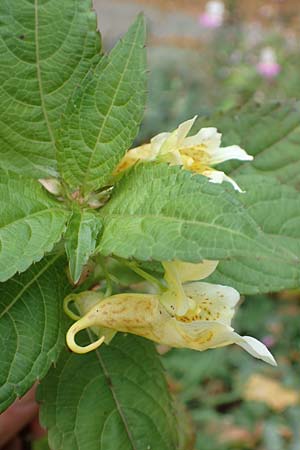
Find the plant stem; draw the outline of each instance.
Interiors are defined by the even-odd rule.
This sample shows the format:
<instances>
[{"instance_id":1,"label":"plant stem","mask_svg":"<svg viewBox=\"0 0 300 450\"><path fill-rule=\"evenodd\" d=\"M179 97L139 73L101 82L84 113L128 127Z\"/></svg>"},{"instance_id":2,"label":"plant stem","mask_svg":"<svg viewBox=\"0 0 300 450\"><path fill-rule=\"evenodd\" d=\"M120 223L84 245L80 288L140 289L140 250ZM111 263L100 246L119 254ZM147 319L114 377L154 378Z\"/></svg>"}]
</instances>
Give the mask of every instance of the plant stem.
<instances>
[{"instance_id":1,"label":"plant stem","mask_svg":"<svg viewBox=\"0 0 300 450\"><path fill-rule=\"evenodd\" d=\"M120 257L114 256L113 258L120 262L129 268L143 278L153 284L157 286L160 290L161 291L165 291L166 287L158 280L153 276L139 267L136 262L126 260L126 259Z\"/></svg>"},{"instance_id":2,"label":"plant stem","mask_svg":"<svg viewBox=\"0 0 300 450\"><path fill-rule=\"evenodd\" d=\"M107 270L105 263L102 258L100 258L98 259L103 271L106 281L106 291L104 295L104 297L108 297L111 296L112 292L112 281L109 273Z\"/></svg>"}]
</instances>

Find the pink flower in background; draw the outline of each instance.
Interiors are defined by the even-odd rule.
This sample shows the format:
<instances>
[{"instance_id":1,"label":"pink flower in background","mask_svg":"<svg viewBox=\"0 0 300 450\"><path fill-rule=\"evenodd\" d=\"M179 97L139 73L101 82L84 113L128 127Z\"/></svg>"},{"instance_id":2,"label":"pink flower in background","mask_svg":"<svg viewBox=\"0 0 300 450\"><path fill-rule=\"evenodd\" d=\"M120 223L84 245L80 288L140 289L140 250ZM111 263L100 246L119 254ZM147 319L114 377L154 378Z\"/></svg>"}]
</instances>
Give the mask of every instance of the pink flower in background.
<instances>
[{"instance_id":1,"label":"pink flower in background","mask_svg":"<svg viewBox=\"0 0 300 450\"><path fill-rule=\"evenodd\" d=\"M199 24L205 28L210 29L214 29L219 27L223 24L224 18L225 7L224 6L224 2L215 0L216 1L208 1L205 7L205 11L199 17Z\"/></svg>"},{"instance_id":2,"label":"pink flower in background","mask_svg":"<svg viewBox=\"0 0 300 450\"><path fill-rule=\"evenodd\" d=\"M276 55L274 51L271 47L266 47L261 50L260 59L256 67L257 67L257 72L263 77L270 80L277 77L279 74L281 70L281 66L280 65L277 61L277 59Z\"/></svg>"},{"instance_id":3,"label":"pink flower in background","mask_svg":"<svg viewBox=\"0 0 300 450\"><path fill-rule=\"evenodd\" d=\"M273 336L269 335L265 336L262 340L263 344L268 348L272 348L275 344L276 342Z\"/></svg>"}]
</instances>

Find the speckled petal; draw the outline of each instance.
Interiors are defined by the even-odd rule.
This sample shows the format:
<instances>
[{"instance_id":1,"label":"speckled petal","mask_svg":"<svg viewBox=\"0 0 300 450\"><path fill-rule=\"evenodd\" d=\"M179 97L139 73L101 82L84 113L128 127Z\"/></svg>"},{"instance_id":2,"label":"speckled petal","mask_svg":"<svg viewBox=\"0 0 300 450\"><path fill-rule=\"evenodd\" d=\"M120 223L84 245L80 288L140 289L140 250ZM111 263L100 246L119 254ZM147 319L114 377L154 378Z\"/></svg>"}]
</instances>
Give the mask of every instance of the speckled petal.
<instances>
[{"instance_id":1,"label":"speckled petal","mask_svg":"<svg viewBox=\"0 0 300 450\"><path fill-rule=\"evenodd\" d=\"M169 313L178 315L180 316L185 314L187 310L191 309L194 305L185 294L180 277L179 273L176 268L174 262L163 262L162 264L165 270L164 278L168 286L168 290L160 296L161 304L167 309Z\"/></svg>"},{"instance_id":2,"label":"speckled petal","mask_svg":"<svg viewBox=\"0 0 300 450\"><path fill-rule=\"evenodd\" d=\"M233 288L226 286L201 282L196 282L192 283L184 284L184 291L187 297L193 301L196 306L195 311L197 311L198 320L207 321L217 321L226 325L230 325L235 311L235 307L240 299L240 293Z\"/></svg>"}]
</instances>

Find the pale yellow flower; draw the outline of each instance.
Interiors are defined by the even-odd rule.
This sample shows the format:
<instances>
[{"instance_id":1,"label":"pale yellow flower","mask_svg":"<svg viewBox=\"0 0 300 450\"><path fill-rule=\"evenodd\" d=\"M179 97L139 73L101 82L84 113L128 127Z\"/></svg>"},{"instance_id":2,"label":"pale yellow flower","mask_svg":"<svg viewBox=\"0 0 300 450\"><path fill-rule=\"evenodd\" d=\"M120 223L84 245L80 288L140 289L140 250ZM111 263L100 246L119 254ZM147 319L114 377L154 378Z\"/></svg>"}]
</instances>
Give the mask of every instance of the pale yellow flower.
<instances>
[{"instance_id":1,"label":"pale yellow flower","mask_svg":"<svg viewBox=\"0 0 300 450\"><path fill-rule=\"evenodd\" d=\"M107 340L104 334L95 342L85 347L79 346L75 341L75 337L78 332L87 328L96 327L97 335L101 329L132 333L146 338L158 343L177 348L188 348L201 351L224 346L235 343L239 345L255 357L276 366L274 358L265 346L253 337L238 335L231 326L231 321L234 314L234 309L240 297L238 292L233 288L201 282L183 283L184 303L187 298L188 307L183 315L176 314L176 306L180 305L180 299L174 302L174 311L170 301L161 295L124 293L102 299L88 311L85 315L72 325L67 334L67 343L72 352L83 353L93 350ZM187 271L181 275L182 281L199 277L200 266L192 268L193 275ZM212 270L212 266L208 271L208 265L202 263L201 269L203 278ZM80 302L84 303L83 297L86 293L82 293ZM217 262L209 262L211 266ZM171 280L167 275L166 280Z\"/></svg>"},{"instance_id":2,"label":"pale yellow flower","mask_svg":"<svg viewBox=\"0 0 300 450\"><path fill-rule=\"evenodd\" d=\"M81 294L71 294L67 296L64 300L64 309L67 315L71 318L75 320L79 320L83 316L84 316L96 305L104 298L104 294L100 292L87 291ZM110 342L117 332L118 331L111 328L107 328L102 326L92 326L90 327L94 334L102 339L107 344ZM80 314L78 315L72 311L69 307L69 303L74 303L76 307Z\"/></svg>"},{"instance_id":3,"label":"pale yellow flower","mask_svg":"<svg viewBox=\"0 0 300 450\"><path fill-rule=\"evenodd\" d=\"M203 262L196 264L179 261L166 262L162 262L165 272L164 278L168 286L168 289L160 297L161 302L169 312L180 316L184 315L187 311L195 306L193 301L188 297L186 295L183 284L189 281L198 281L206 278L214 272L218 264L218 261L214 261L204 260Z\"/></svg>"},{"instance_id":4,"label":"pale yellow flower","mask_svg":"<svg viewBox=\"0 0 300 450\"><path fill-rule=\"evenodd\" d=\"M129 168L139 161L144 162L159 161L168 163L171 165L181 165L186 169L206 176L214 183L230 182L236 190L241 191L238 185L229 177L224 172L214 169L213 166L228 160L235 159L247 161L253 160L252 156L247 154L245 150L236 145L225 147L221 147L221 133L218 133L217 129L212 127L208 128L202 128L197 134L187 137L196 119L196 115L194 118L183 123L175 130L169 133L162 133L152 138L150 143L141 146L128 151L115 170L115 175Z\"/></svg>"}]
</instances>

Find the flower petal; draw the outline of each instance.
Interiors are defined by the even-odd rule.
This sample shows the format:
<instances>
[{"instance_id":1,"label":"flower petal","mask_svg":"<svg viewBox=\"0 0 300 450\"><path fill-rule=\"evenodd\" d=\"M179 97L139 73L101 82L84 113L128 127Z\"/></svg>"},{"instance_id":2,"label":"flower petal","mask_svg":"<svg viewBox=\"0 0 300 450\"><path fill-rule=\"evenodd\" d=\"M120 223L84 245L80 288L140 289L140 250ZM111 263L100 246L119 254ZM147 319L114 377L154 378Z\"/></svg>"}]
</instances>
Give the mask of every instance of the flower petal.
<instances>
[{"instance_id":1,"label":"flower petal","mask_svg":"<svg viewBox=\"0 0 300 450\"><path fill-rule=\"evenodd\" d=\"M184 284L184 291L186 296L196 305L194 311L190 311L192 316L196 311L197 313L198 320L203 321L215 321L229 326L235 311L234 309L240 298L240 293L233 288L226 286L201 282L195 282L193 283Z\"/></svg>"},{"instance_id":2,"label":"flower petal","mask_svg":"<svg viewBox=\"0 0 300 450\"><path fill-rule=\"evenodd\" d=\"M153 155L157 156L160 152L161 149L163 145L167 140L170 136L172 134L168 132L164 132L157 135L151 139L151 146L153 154Z\"/></svg>"},{"instance_id":3,"label":"flower petal","mask_svg":"<svg viewBox=\"0 0 300 450\"><path fill-rule=\"evenodd\" d=\"M236 190L241 193L244 193L238 185L233 179L227 176L224 172L213 169L207 169L201 173L203 174L203 175L208 177L212 183L220 184L224 181L226 181L230 183L234 188Z\"/></svg>"},{"instance_id":4,"label":"flower petal","mask_svg":"<svg viewBox=\"0 0 300 450\"><path fill-rule=\"evenodd\" d=\"M274 366L278 366L273 356L264 344L252 337L248 336L240 336L236 333L234 333L235 340L234 342L240 346L254 357L259 359Z\"/></svg>"},{"instance_id":5,"label":"flower petal","mask_svg":"<svg viewBox=\"0 0 300 450\"><path fill-rule=\"evenodd\" d=\"M187 137L184 141L183 149L184 148L193 147L198 145L202 145L208 149L212 149L219 148L221 143L221 138L222 134L218 133L217 128L213 127L207 127L209 128L204 128L200 129L198 133L193 136Z\"/></svg>"},{"instance_id":6,"label":"flower petal","mask_svg":"<svg viewBox=\"0 0 300 450\"><path fill-rule=\"evenodd\" d=\"M150 161L154 159L155 157L153 154L151 144L145 144L138 147L132 149L127 152L127 157L132 159L136 161L137 160Z\"/></svg>"},{"instance_id":7,"label":"flower petal","mask_svg":"<svg viewBox=\"0 0 300 450\"><path fill-rule=\"evenodd\" d=\"M214 272L217 266L219 261L209 260L204 260L200 263L190 263L176 260L172 263L176 269L178 273L179 278L182 283L189 281L196 281L201 280L206 278Z\"/></svg>"},{"instance_id":8,"label":"flower petal","mask_svg":"<svg viewBox=\"0 0 300 450\"><path fill-rule=\"evenodd\" d=\"M168 133L167 139L163 142L159 150L160 159L174 165L182 165L181 155L180 157L179 149L183 143L187 134L188 134L193 125L194 121L195 121L197 116L191 119L180 124L178 128L171 133Z\"/></svg>"},{"instance_id":9,"label":"flower petal","mask_svg":"<svg viewBox=\"0 0 300 450\"><path fill-rule=\"evenodd\" d=\"M218 164L228 160L236 159L238 160L249 161L253 160L253 156L248 154L245 150L236 145L232 145L232 146L217 148L210 150L211 162L212 165Z\"/></svg>"},{"instance_id":10,"label":"flower petal","mask_svg":"<svg viewBox=\"0 0 300 450\"><path fill-rule=\"evenodd\" d=\"M151 145L149 144L144 144L144 145L134 148L128 151L124 156L116 168L113 173L115 176L124 171L130 168L138 161L151 161L156 158L152 155Z\"/></svg>"},{"instance_id":11,"label":"flower petal","mask_svg":"<svg viewBox=\"0 0 300 450\"><path fill-rule=\"evenodd\" d=\"M232 336L232 328L220 323L212 321L196 321L188 323L178 321L174 319L173 325L177 331L177 340L175 334L167 333L166 337L170 339L172 336L173 342L169 344L175 347L183 347L192 349L202 351L212 348L222 347L233 343Z\"/></svg>"},{"instance_id":12,"label":"flower petal","mask_svg":"<svg viewBox=\"0 0 300 450\"><path fill-rule=\"evenodd\" d=\"M162 264L165 270L164 278L168 285L168 290L160 296L160 301L170 314L180 315L179 316L183 315L190 309L194 306L194 305L185 294L179 275L174 262L163 262Z\"/></svg>"},{"instance_id":13,"label":"flower petal","mask_svg":"<svg viewBox=\"0 0 300 450\"><path fill-rule=\"evenodd\" d=\"M276 367L277 364L274 358L265 345L253 337L245 336L243 337L239 335L229 326L216 322L207 322L197 321L190 323L185 323L177 324L178 331L181 335L186 347L201 351L212 348L217 348L229 345L235 343L240 346L254 357L259 359Z\"/></svg>"},{"instance_id":14,"label":"flower petal","mask_svg":"<svg viewBox=\"0 0 300 450\"><path fill-rule=\"evenodd\" d=\"M186 121L180 124L177 130L177 146L180 148L184 140L190 131L194 123L197 118L197 115L196 115L191 119Z\"/></svg>"}]
</instances>

